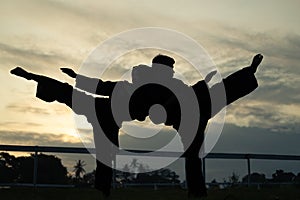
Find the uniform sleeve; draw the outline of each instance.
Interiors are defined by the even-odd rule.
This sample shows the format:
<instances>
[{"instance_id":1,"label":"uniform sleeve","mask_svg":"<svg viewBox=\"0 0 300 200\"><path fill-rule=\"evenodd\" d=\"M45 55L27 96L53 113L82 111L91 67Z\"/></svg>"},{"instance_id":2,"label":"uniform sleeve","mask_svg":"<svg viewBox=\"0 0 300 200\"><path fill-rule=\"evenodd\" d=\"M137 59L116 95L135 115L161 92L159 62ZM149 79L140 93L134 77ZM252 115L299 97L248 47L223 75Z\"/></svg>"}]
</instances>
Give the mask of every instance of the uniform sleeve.
<instances>
[{"instance_id":1,"label":"uniform sleeve","mask_svg":"<svg viewBox=\"0 0 300 200\"><path fill-rule=\"evenodd\" d=\"M72 95L73 87L67 83L63 83L54 79L47 77L41 77L39 81L37 82L38 84L37 86L36 97L44 101L49 102L57 101L61 103L63 103L70 107L71 107L72 103Z\"/></svg>"},{"instance_id":2,"label":"uniform sleeve","mask_svg":"<svg viewBox=\"0 0 300 200\"><path fill-rule=\"evenodd\" d=\"M102 81L101 79L87 77L82 75L77 75L76 82L76 87L89 93L94 94L106 96L111 96L114 88L117 82L106 81Z\"/></svg>"},{"instance_id":3,"label":"uniform sleeve","mask_svg":"<svg viewBox=\"0 0 300 200\"><path fill-rule=\"evenodd\" d=\"M252 69L250 67L246 67L232 74L227 77L220 83L215 84L210 88L206 85L205 81L200 81L193 86L192 86L197 96L200 107L205 114L210 118L217 114L221 110L226 106L239 99L247 95L256 89L258 85L257 81Z\"/></svg>"},{"instance_id":4,"label":"uniform sleeve","mask_svg":"<svg viewBox=\"0 0 300 200\"><path fill-rule=\"evenodd\" d=\"M92 96L87 94L86 93L73 88L72 86L67 83L63 83L54 79L52 79L47 77L38 81L37 89L36 93L36 97L46 102L52 102L57 101L66 105L72 109L75 113L80 115L84 115L88 118L94 112L95 104L95 97Z\"/></svg>"},{"instance_id":5,"label":"uniform sleeve","mask_svg":"<svg viewBox=\"0 0 300 200\"><path fill-rule=\"evenodd\" d=\"M257 80L254 74L252 69L250 67L246 67L230 75L223 80L224 85L226 94L227 105L228 105L237 100L247 95L256 89L258 86Z\"/></svg>"}]
</instances>

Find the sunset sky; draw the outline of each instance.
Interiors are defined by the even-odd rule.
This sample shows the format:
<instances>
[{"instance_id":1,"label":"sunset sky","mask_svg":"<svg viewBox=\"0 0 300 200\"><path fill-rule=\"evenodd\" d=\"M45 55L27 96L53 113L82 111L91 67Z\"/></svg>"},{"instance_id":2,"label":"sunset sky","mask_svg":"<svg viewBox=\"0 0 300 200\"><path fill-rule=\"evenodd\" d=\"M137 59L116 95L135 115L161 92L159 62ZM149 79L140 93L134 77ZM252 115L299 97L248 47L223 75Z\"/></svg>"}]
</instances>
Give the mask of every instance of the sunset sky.
<instances>
[{"instance_id":1,"label":"sunset sky","mask_svg":"<svg viewBox=\"0 0 300 200\"><path fill-rule=\"evenodd\" d=\"M230 0L224 1L167 1L156 0L146 1L130 0L120 1L38 0L0 0L0 70L1 86L0 144L64 146L82 146L76 128L72 111L64 105L57 103L45 103L35 97L36 84L8 74L10 70L17 66L21 66L33 72L49 76L74 85L74 81L62 74L58 68L67 66L77 70L92 51L102 42L121 32L136 28L149 27L160 27L178 31L192 38L204 47L224 77L249 64L256 53L264 54L264 60L257 73L259 88L248 96L236 102L227 108L226 123L220 139L213 152L289 154L300 155L300 69L299 65L300 61L300 2L296 0L279 1L271 0L261 1L257 0L247 1ZM105 78L114 80L135 64L148 63L160 51L150 51L145 53L139 53L126 55L112 74ZM300 162L291 162L286 168L300 173ZM178 73L187 73L179 61L175 67ZM217 175L218 170L211 167ZM267 168L260 167L268 173ZM260 169L259 163L256 169Z\"/></svg>"}]
</instances>

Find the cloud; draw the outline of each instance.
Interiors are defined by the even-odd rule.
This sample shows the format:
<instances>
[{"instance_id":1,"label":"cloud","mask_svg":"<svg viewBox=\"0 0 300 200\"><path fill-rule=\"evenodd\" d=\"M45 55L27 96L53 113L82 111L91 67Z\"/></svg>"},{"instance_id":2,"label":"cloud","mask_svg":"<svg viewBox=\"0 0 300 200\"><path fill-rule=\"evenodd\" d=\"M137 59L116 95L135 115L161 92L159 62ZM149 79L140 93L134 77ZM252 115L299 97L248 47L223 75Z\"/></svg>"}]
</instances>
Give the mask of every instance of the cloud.
<instances>
[{"instance_id":1,"label":"cloud","mask_svg":"<svg viewBox=\"0 0 300 200\"><path fill-rule=\"evenodd\" d=\"M279 104L275 105L267 101L247 100L240 100L227 108L226 122L235 124L239 126L252 127L259 127L275 131L280 129L281 133L285 133L296 132L300 130L299 122L300 120L300 116L299 112L300 106L299 104Z\"/></svg>"},{"instance_id":2,"label":"cloud","mask_svg":"<svg viewBox=\"0 0 300 200\"><path fill-rule=\"evenodd\" d=\"M93 129L85 128L77 128L77 135L85 146L91 148L95 148L94 142Z\"/></svg>"},{"instance_id":3,"label":"cloud","mask_svg":"<svg viewBox=\"0 0 300 200\"><path fill-rule=\"evenodd\" d=\"M19 131L11 131L1 130L0 133L0 140L2 144L26 145L30 145L51 146L82 146L82 145L81 141L77 138L64 134L42 133L27 132Z\"/></svg>"},{"instance_id":4,"label":"cloud","mask_svg":"<svg viewBox=\"0 0 300 200\"><path fill-rule=\"evenodd\" d=\"M216 33L211 35L215 40L218 44L223 45L234 48L238 48L250 52L256 52L259 50L264 54L269 57L285 59L294 60L299 60L298 52L300 47L300 37L298 34L291 32L281 32L280 30L266 31L259 31L247 30L241 27L236 28L228 25L220 24L220 28Z\"/></svg>"},{"instance_id":5,"label":"cloud","mask_svg":"<svg viewBox=\"0 0 300 200\"><path fill-rule=\"evenodd\" d=\"M70 114L71 111L66 107L65 107L60 104L56 103L57 104L53 103L51 105L51 109L48 108L50 107L46 104L42 104L34 103L34 104L30 101L24 100L26 101L18 102L19 103L16 102L10 103L4 107L9 111L13 111L13 112L34 114L49 115L66 115Z\"/></svg>"},{"instance_id":6,"label":"cloud","mask_svg":"<svg viewBox=\"0 0 300 200\"><path fill-rule=\"evenodd\" d=\"M12 44L0 43L0 51L4 52L0 56L2 61L0 65L2 70L9 75L9 71L15 67L20 66L34 73L40 74L44 74L48 75L53 76L53 74L58 74L61 78L66 78L66 76L63 76L58 69L59 67L69 65L74 65L74 63L78 63L78 61L74 61L74 59L64 53L60 52L55 52L54 49L49 49L34 47L32 47L30 42L26 45L21 45L17 44L17 45Z\"/></svg>"},{"instance_id":7,"label":"cloud","mask_svg":"<svg viewBox=\"0 0 300 200\"><path fill-rule=\"evenodd\" d=\"M299 62L299 58L298 54L300 46L300 36L297 32L278 30L258 30L248 29L240 26L238 27L234 27L230 24L226 24L218 22L211 21L209 29L205 31L205 36L196 36L198 42L206 38L208 41L204 42L209 52L213 52L212 56L217 63L221 68L238 67L242 67L244 64L249 65L253 54L262 53L265 57L262 65L269 65L274 68L278 68L286 72L293 68L292 71L298 73L300 72L299 68L294 68ZM197 32L201 30L194 30ZM236 64L242 64L240 66Z\"/></svg>"},{"instance_id":8,"label":"cloud","mask_svg":"<svg viewBox=\"0 0 300 200\"><path fill-rule=\"evenodd\" d=\"M214 152L220 152L243 153L241 152L248 153L277 154L298 155L300 154L299 146L300 136L297 131L291 132L287 134L283 131L273 131L269 129L254 127L240 127L233 124L225 124L221 135L213 151Z\"/></svg>"},{"instance_id":9,"label":"cloud","mask_svg":"<svg viewBox=\"0 0 300 200\"><path fill-rule=\"evenodd\" d=\"M42 126L42 124L30 122L23 123L17 122L9 121L7 122L2 122L0 123L0 127L22 127L27 126L34 127L38 127Z\"/></svg>"},{"instance_id":10,"label":"cloud","mask_svg":"<svg viewBox=\"0 0 300 200\"><path fill-rule=\"evenodd\" d=\"M13 103L8 105L7 104L6 109L17 112L25 113L29 113L38 114L47 115L51 114L49 110L50 109L41 108L36 106L21 104L20 104Z\"/></svg>"},{"instance_id":11,"label":"cloud","mask_svg":"<svg viewBox=\"0 0 300 200\"><path fill-rule=\"evenodd\" d=\"M39 59L43 58L45 61L49 62L54 61L58 59L62 59L62 57L58 55L53 52L48 52L36 49L30 48L30 46L14 46L9 44L1 43L0 44L0 50L7 54L8 54L16 58L21 57L23 57L27 59Z\"/></svg>"},{"instance_id":12,"label":"cloud","mask_svg":"<svg viewBox=\"0 0 300 200\"><path fill-rule=\"evenodd\" d=\"M63 1L32 1L18 4L9 4L8 8L4 15L9 22L9 26L1 31L3 38L0 42L2 65L1 69L9 70L3 63L26 65L35 71L51 71L50 75L59 73L58 67L62 64L78 65L96 45L118 32L144 25L160 25L171 28L177 28L185 33L189 34L201 44L205 44L217 64L224 77L242 67L250 64L253 54L260 52L264 54L265 58L257 74L260 85L256 91L228 109L228 122L248 126L256 126L267 127L280 130L286 127L294 127L299 121L299 117L296 112L299 108L300 94L299 96L300 75L299 61L300 37L297 33L278 31L261 31L249 30L247 26L237 28L227 24L198 18L192 19L190 28L185 28L186 21L173 14L169 16L154 6L149 5L148 11L155 15L158 20L153 23L153 19L144 13L145 9L127 9L123 7L125 3L100 3L75 1L71 4ZM158 53L156 50L143 50L136 52L131 52L117 60L104 77L108 79L117 79L134 65L141 63L150 63L152 57ZM47 115L55 112L52 105L50 110L30 105L18 106L18 104L8 104L5 108L19 113L23 112ZM195 82L199 76L185 66L183 61L176 57L176 69ZM135 4L136 8L142 8L142 5ZM50 65L55 66L56 73ZM124 41L122 45L130 45ZM99 63L95 63L95 67L99 67ZM24 20L19 20L21 15ZM175 21L172 16L176 17Z\"/></svg>"}]
</instances>

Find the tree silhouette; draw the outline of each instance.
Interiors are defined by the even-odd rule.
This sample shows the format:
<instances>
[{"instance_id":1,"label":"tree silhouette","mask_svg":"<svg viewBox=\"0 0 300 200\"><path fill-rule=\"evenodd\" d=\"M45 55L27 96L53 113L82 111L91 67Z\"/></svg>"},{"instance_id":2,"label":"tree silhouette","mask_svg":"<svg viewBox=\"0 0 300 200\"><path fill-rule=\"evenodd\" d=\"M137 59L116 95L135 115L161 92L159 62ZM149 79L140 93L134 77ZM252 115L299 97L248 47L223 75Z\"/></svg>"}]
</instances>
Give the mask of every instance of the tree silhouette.
<instances>
[{"instance_id":1,"label":"tree silhouette","mask_svg":"<svg viewBox=\"0 0 300 200\"><path fill-rule=\"evenodd\" d=\"M130 167L134 169L137 169L140 164L138 161L138 159L134 158L133 157L131 164L130 162Z\"/></svg>"},{"instance_id":2,"label":"tree silhouette","mask_svg":"<svg viewBox=\"0 0 300 200\"><path fill-rule=\"evenodd\" d=\"M273 175L272 173L272 178L274 179L271 179L275 182L292 182L296 176L291 172L284 172L284 171L280 169L281 170L276 170L276 171Z\"/></svg>"},{"instance_id":3,"label":"tree silhouette","mask_svg":"<svg viewBox=\"0 0 300 200\"><path fill-rule=\"evenodd\" d=\"M295 178L294 177L294 181L296 184L300 184L300 174L299 172Z\"/></svg>"},{"instance_id":4,"label":"tree silhouette","mask_svg":"<svg viewBox=\"0 0 300 200\"><path fill-rule=\"evenodd\" d=\"M74 168L73 172L75 172L75 179L80 180L81 178L81 174L84 174L85 172L84 166L86 166L85 162L80 160L78 160L74 166Z\"/></svg>"},{"instance_id":5,"label":"tree silhouette","mask_svg":"<svg viewBox=\"0 0 300 200\"><path fill-rule=\"evenodd\" d=\"M51 183L56 184L58 183L63 184L68 182L68 180L67 173L68 175L67 169L62 163L61 159L53 155L39 154L38 157L38 169L37 174L38 172L37 181L39 183ZM33 162L34 159L34 154L30 154L32 155L30 157Z\"/></svg>"},{"instance_id":6,"label":"tree silhouette","mask_svg":"<svg viewBox=\"0 0 300 200\"><path fill-rule=\"evenodd\" d=\"M150 170L149 166L145 165L142 163L138 162L138 159L134 158L129 164L125 164L122 170L123 171L117 171L116 174L116 181L120 183L120 184L133 183L153 183L151 184L158 183L180 183L179 176L173 171L169 169L165 168L153 171ZM146 172L146 171L150 171L151 172Z\"/></svg>"},{"instance_id":7,"label":"tree silhouette","mask_svg":"<svg viewBox=\"0 0 300 200\"><path fill-rule=\"evenodd\" d=\"M7 153L1 152L0 155L0 183L8 183L13 182L15 181L17 177L16 166L16 159L14 156L10 155Z\"/></svg>"},{"instance_id":8,"label":"tree silhouette","mask_svg":"<svg viewBox=\"0 0 300 200\"><path fill-rule=\"evenodd\" d=\"M266 182L266 178L265 174L260 174L255 172L255 173L250 174L250 182L255 183L264 183ZM248 175L247 175L243 177L242 180L243 183L247 183L248 181Z\"/></svg>"},{"instance_id":9,"label":"tree silhouette","mask_svg":"<svg viewBox=\"0 0 300 200\"><path fill-rule=\"evenodd\" d=\"M7 182L32 183L33 179L34 159L35 155L16 157L11 155L7 153L0 153L0 182ZM37 157L38 164L37 171L38 176L37 177L37 183L56 183L56 184L60 183L62 184L67 183L67 169L62 164L60 159L52 155L38 154Z\"/></svg>"},{"instance_id":10,"label":"tree silhouette","mask_svg":"<svg viewBox=\"0 0 300 200\"><path fill-rule=\"evenodd\" d=\"M180 183L179 176L173 171L167 168L163 168L152 172L144 173L139 173L136 178L135 181L135 182L142 183Z\"/></svg>"},{"instance_id":11,"label":"tree silhouette","mask_svg":"<svg viewBox=\"0 0 300 200\"><path fill-rule=\"evenodd\" d=\"M86 185L92 185L90 186L94 185L95 181L95 176L96 170L91 171L93 172L86 173L84 174L83 179L84 183L88 184Z\"/></svg>"},{"instance_id":12,"label":"tree silhouette","mask_svg":"<svg viewBox=\"0 0 300 200\"><path fill-rule=\"evenodd\" d=\"M116 171L116 181L122 184L124 183L128 183L132 182L133 177L134 178L132 173L130 173L130 168L128 164L125 164L122 170L123 171Z\"/></svg>"},{"instance_id":13,"label":"tree silhouette","mask_svg":"<svg viewBox=\"0 0 300 200\"><path fill-rule=\"evenodd\" d=\"M236 185L239 181L239 175L237 173L233 172L231 176L228 177L229 183L231 183L231 187L232 186Z\"/></svg>"}]
</instances>

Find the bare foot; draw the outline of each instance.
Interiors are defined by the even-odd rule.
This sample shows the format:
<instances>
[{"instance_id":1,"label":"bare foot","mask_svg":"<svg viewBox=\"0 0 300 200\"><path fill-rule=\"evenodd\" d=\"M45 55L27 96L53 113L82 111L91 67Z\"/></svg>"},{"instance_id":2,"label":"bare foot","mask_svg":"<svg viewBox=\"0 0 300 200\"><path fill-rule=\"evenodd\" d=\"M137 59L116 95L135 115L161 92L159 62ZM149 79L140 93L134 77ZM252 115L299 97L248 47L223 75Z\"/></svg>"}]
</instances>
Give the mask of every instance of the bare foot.
<instances>
[{"instance_id":1,"label":"bare foot","mask_svg":"<svg viewBox=\"0 0 300 200\"><path fill-rule=\"evenodd\" d=\"M73 78L76 78L77 75L72 69L68 68L60 68L62 72Z\"/></svg>"},{"instance_id":2,"label":"bare foot","mask_svg":"<svg viewBox=\"0 0 300 200\"><path fill-rule=\"evenodd\" d=\"M255 55L252 61L251 66L253 69L255 73L259 65L262 61L263 57L261 54L256 54L258 55Z\"/></svg>"}]
</instances>

